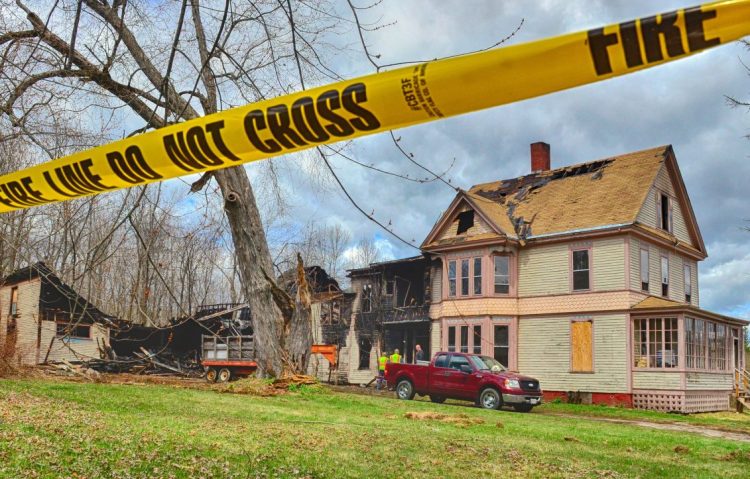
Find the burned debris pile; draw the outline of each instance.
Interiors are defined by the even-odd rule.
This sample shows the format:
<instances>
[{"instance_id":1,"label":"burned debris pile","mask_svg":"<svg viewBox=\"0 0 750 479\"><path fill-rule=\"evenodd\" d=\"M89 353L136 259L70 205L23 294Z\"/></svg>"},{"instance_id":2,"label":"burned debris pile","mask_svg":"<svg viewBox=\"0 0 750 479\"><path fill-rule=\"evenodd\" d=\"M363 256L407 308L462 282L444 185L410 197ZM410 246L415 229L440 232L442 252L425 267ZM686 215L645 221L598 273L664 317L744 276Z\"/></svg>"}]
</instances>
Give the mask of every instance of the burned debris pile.
<instances>
[{"instance_id":1,"label":"burned debris pile","mask_svg":"<svg viewBox=\"0 0 750 479\"><path fill-rule=\"evenodd\" d=\"M84 367L98 372L115 373L123 373L157 375L177 375L187 377L200 377L205 373L196 355L191 354L179 356L168 349L155 352L141 347L139 351L134 351L132 356L118 357L110 347L106 359L91 359L80 363Z\"/></svg>"},{"instance_id":2,"label":"burned debris pile","mask_svg":"<svg viewBox=\"0 0 750 479\"><path fill-rule=\"evenodd\" d=\"M90 375L100 373L129 373L139 375L164 376L180 376L190 378L198 378L205 375L204 367L201 363L201 339L203 335L220 337L252 334L252 328L249 309L246 304L224 303L226 304L202 305L192 315L172 319L166 327L155 327L137 325L121 320L111 332L109 345L102 343L98 344L100 358L82 357L74 365L67 361L56 364L56 368L61 372L76 375Z\"/></svg>"}]
</instances>

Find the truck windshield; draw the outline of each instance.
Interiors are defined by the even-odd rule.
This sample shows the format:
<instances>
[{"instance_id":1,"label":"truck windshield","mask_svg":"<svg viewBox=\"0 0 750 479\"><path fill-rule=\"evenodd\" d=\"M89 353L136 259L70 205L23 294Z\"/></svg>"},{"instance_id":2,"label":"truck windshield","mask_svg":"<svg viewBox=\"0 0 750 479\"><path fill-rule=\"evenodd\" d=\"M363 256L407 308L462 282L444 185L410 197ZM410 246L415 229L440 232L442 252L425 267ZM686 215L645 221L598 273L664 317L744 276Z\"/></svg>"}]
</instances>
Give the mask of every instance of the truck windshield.
<instances>
[{"instance_id":1,"label":"truck windshield","mask_svg":"<svg viewBox=\"0 0 750 479\"><path fill-rule=\"evenodd\" d=\"M493 358L486 356L476 356L472 355L470 357L473 363L477 369L482 370L489 370L495 372L505 371L506 370L505 366L500 363Z\"/></svg>"}]
</instances>

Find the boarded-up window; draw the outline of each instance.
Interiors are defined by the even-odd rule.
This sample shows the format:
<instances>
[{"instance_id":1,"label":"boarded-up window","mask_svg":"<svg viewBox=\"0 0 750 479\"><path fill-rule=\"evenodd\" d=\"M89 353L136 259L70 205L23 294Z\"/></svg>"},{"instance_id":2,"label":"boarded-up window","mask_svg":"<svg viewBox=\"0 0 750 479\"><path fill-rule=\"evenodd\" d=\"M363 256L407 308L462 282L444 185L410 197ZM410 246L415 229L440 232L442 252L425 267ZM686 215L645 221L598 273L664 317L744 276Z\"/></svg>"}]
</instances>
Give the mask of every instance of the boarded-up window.
<instances>
[{"instance_id":1,"label":"boarded-up window","mask_svg":"<svg viewBox=\"0 0 750 479\"><path fill-rule=\"evenodd\" d=\"M584 320L582 321L573 321L571 325L571 368L573 372L593 372L592 335L592 324L591 320Z\"/></svg>"}]
</instances>

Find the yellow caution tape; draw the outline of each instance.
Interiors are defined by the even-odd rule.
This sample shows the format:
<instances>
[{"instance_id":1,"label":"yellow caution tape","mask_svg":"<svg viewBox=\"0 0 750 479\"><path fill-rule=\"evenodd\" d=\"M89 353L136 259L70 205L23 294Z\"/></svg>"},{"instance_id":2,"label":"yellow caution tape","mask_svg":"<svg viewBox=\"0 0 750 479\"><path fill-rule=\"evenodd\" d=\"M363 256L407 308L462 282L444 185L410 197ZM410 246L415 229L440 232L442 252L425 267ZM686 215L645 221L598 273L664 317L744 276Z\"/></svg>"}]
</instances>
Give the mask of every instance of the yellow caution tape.
<instances>
[{"instance_id":1,"label":"yellow caution tape","mask_svg":"<svg viewBox=\"0 0 750 479\"><path fill-rule=\"evenodd\" d=\"M358 78L236 108L111 143L0 177L0 212L4 212L106 192L190 174L223 168L317 146L496 106L622 75L686 56L750 34L750 0L729 0L670 12L591 30L449 59L434 61Z\"/></svg>"}]
</instances>

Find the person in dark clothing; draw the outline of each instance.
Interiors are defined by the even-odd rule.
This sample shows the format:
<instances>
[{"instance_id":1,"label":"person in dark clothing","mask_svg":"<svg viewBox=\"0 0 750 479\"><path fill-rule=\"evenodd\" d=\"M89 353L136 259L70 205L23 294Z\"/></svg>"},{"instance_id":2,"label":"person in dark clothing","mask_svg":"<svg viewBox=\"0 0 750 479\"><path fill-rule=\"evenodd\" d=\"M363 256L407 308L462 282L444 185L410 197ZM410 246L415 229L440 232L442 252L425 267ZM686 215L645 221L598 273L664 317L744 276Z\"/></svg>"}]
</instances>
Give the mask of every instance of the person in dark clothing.
<instances>
[{"instance_id":1,"label":"person in dark clothing","mask_svg":"<svg viewBox=\"0 0 750 479\"><path fill-rule=\"evenodd\" d=\"M424 352L419 344L417 344L415 348L416 349L415 360L418 361L423 361L425 356Z\"/></svg>"}]
</instances>

